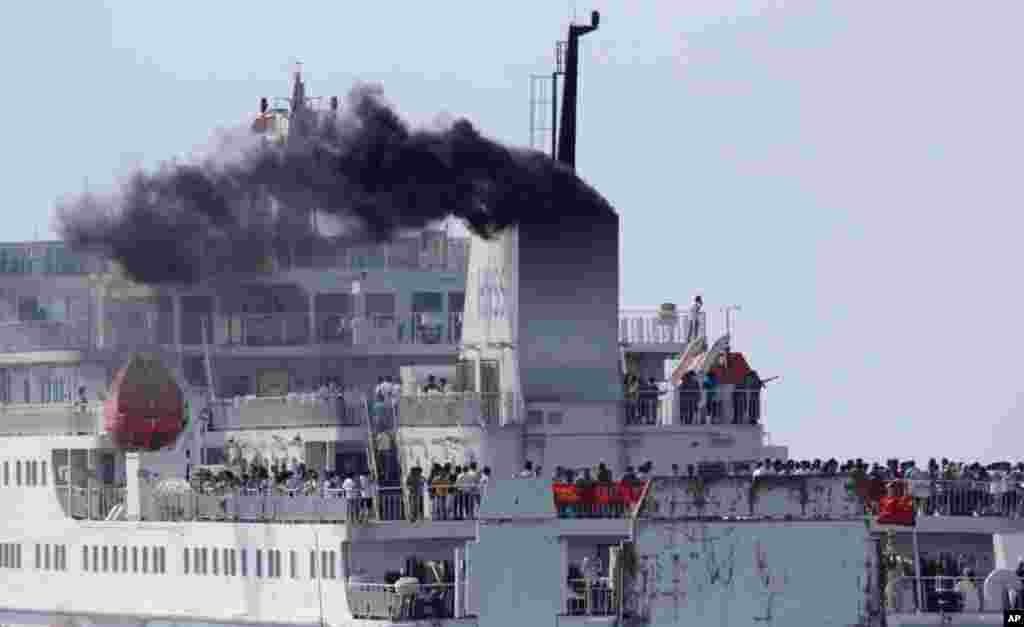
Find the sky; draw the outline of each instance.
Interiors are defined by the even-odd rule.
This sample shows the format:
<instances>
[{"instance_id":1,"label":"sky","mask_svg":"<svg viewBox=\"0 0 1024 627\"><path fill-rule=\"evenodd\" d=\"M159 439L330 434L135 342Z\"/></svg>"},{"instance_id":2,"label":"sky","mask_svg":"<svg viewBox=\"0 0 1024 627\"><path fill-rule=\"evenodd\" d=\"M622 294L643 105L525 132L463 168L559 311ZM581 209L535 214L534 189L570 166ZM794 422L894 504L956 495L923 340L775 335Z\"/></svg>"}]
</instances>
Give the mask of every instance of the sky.
<instances>
[{"instance_id":1,"label":"sky","mask_svg":"<svg viewBox=\"0 0 1024 627\"><path fill-rule=\"evenodd\" d=\"M288 96L291 62L301 59L311 95L344 95L355 81L379 82L398 111L416 124L429 124L441 115L469 118L483 133L509 144L529 144L529 75L551 72L554 40L563 39L570 14L585 22L591 8L602 11L601 28L581 41L578 173L611 201L621 215L621 305L685 304L701 292L716 328L722 328L720 307L735 304L733 344L764 377L780 376L766 391L765 422L773 443L789 445L791 457L1023 459L1022 391L1014 370L1021 343L1019 282L1014 270L1021 233L1019 169L1024 94L1018 78L1024 5L1011 2L967 3L690 0L686 2L521 0L517 2L348 3L154 2L20 2L8 12L0 49L6 60L2 91L8 112L0 163L5 201L1 241L50 238L52 208L60 195L108 185L140 166L149 168L207 142L212 130L250 120L261 96Z\"/></svg>"}]
</instances>

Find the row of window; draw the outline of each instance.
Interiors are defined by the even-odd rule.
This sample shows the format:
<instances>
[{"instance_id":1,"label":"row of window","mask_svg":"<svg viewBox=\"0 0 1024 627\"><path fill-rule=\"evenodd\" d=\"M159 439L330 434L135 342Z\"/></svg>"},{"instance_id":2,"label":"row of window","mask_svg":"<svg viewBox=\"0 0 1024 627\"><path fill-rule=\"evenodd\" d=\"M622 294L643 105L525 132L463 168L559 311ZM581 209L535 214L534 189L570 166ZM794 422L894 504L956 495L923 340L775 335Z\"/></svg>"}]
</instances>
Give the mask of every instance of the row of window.
<instances>
[{"instance_id":1,"label":"row of window","mask_svg":"<svg viewBox=\"0 0 1024 627\"><path fill-rule=\"evenodd\" d=\"M67 571L67 549L66 545L58 544L35 544L35 569L42 570Z\"/></svg>"},{"instance_id":2,"label":"row of window","mask_svg":"<svg viewBox=\"0 0 1024 627\"><path fill-rule=\"evenodd\" d=\"M0 568L9 569L20 569L22 565L21 550L21 545L18 543L0 543Z\"/></svg>"},{"instance_id":3,"label":"row of window","mask_svg":"<svg viewBox=\"0 0 1024 627\"><path fill-rule=\"evenodd\" d=\"M281 549L253 549L251 564L249 549L186 547L183 551L183 574L238 576L249 576L250 568L253 576L261 578L282 578L283 556ZM334 550L309 551L309 568L310 578L317 579L318 571L321 578L334 579L338 578L337 554ZM299 553L291 549L287 552L288 562L288 576L293 579L299 578Z\"/></svg>"},{"instance_id":4,"label":"row of window","mask_svg":"<svg viewBox=\"0 0 1024 627\"><path fill-rule=\"evenodd\" d=\"M14 486L47 486L47 462L43 460L16 460L13 462L4 460L2 474L3 486L8 487L12 485L12 478Z\"/></svg>"},{"instance_id":5,"label":"row of window","mask_svg":"<svg viewBox=\"0 0 1024 627\"><path fill-rule=\"evenodd\" d=\"M166 551L165 547L133 546L94 546L82 545L82 569L86 571L110 573L127 573L166 574Z\"/></svg>"}]
</instances>

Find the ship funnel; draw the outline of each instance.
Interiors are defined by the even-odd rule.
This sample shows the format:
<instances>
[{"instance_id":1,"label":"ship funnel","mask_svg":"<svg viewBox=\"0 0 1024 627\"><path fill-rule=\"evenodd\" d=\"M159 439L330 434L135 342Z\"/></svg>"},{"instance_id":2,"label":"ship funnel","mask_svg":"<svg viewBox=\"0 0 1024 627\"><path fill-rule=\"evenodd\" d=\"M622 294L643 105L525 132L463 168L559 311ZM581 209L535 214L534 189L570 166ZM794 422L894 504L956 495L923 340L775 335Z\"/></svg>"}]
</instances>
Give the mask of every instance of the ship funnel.
<instances>
[{"instance_id":1,"label":"ship funnel","mask_svg":"<svg viewBox=\"0 0 1024 627\"><path fill-rule=\"evenodd\" d=\"M269 107L268 103L268 99L264 97L260 99L260 113L265 114L267 111Z\"/></svg>"}]
</instances>

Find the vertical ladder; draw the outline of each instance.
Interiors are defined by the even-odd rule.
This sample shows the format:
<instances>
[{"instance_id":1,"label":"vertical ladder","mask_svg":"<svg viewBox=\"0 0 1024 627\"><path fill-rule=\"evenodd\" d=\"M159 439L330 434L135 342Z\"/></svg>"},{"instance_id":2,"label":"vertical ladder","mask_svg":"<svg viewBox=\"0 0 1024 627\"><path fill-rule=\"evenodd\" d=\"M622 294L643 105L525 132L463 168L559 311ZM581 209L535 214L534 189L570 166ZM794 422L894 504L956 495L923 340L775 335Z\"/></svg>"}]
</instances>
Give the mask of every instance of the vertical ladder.
<instances>
[{"instance_id":1,"label":"vertical ladder","mask_svg":"<svg viewBox=\"0 0 1024 627\"><path fill-rule=\"evenodd\" d=\"M530 147L536 150L544 152L554 157L556 146L555 112L557 109L557 94L553 87L555 78L551 75L541 75L535 74L530 76Z\"/></svg>"}]
</instances>

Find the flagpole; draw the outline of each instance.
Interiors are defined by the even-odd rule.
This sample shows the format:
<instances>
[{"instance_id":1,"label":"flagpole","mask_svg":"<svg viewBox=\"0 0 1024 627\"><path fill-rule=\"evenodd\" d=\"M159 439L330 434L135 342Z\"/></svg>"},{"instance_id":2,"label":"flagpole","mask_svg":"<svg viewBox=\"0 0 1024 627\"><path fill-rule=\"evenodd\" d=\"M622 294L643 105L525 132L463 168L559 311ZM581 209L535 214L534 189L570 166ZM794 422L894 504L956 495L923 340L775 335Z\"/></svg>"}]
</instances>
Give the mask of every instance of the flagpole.
<instances>
[{"instance_id":1,"label":"flagpole","mask_svg":"<svg viewBox=\"0 0 1024 627\"><path fill-rule=\"evenodd\" d=\"M922 604L924 603L923 588L923 582L921 576L921 562L918 538L918 532L915 518L912 532L914 564L914 570L916 583L917 597L916 612L922 613Z\"/></svg>"}]
</instances>

